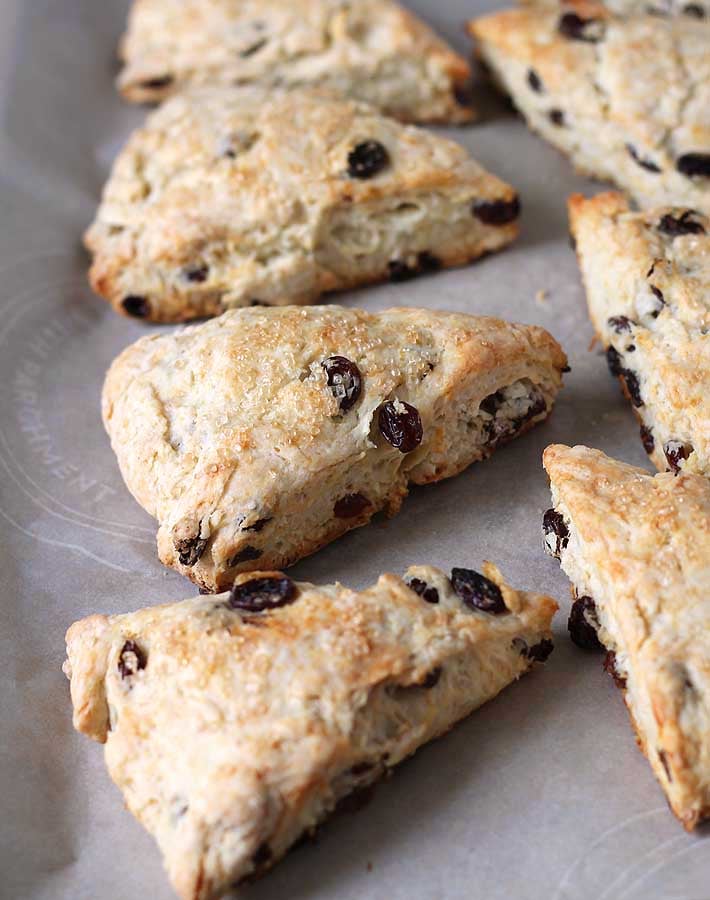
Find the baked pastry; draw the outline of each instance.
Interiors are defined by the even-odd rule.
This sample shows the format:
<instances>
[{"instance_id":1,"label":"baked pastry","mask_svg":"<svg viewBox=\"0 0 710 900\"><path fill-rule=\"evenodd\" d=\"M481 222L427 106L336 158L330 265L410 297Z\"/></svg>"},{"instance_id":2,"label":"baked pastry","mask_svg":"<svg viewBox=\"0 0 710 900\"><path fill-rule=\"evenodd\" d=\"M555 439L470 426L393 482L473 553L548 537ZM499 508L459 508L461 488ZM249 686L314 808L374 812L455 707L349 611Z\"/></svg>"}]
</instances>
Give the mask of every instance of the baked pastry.
<instances>
[{"instance_id":1,"label":"baked pastry","mask_svg":"<svg viewBox=\"0 0 710 900\"><path fill-rule=\"evenodd\" d=\"M710 476L710 219L692 210L667 207L640 213L631 211L622 194L605 193L588 200L576 194L569 199L570 224L587 293L589 311L595 329L606 350L610 370L620 381L641 423L641 441L658 469L694 471Z\"/></svg>"},{"instance_id":2,"label":"baked pastry","mask_svg":"<svg viewBox=\"0 0 710 900\"><path fill-rule=\"evenodd\" d=\"M599 3L580 0L560 10L531 7L498 13L472 21L468 29L477 40L481 56L527 120L529 126L569 156L580 172L613 182L633 196L640 205L678 205L710 213L710 121L706 113L710 105L710 23L685 16L663 18L656 15L617 17Z\"/></svg>"},{"instance_id":3,"label":"baked pastry","mask_svg":"<svg viewBox=\"0 0 710 900\"><path fill-rule=\"evenodd\" d=\"M278 571L239 576L232 593L186 600L111 617L95 615L74 624L67 633L66 673L70 679L76 729L105 744L107 766L129 809L158 841L171 882L183 900L216 899L239 881L259 875L284 855L299 837L311 833L345 796L376 781L395 765L500 692L552 651L550 624L557 605L549 597L517 591L507 585L494 565L486 564L483 575L468 569L453 569L451 582L438 568L413 567L404 580L388 573L359 593L337 584L321 586L294 582Z\"/></svg>"},{"instance_id":4,"label":"baked pastry","mask_svg":"<svg viewBox=\"0 0 710 900\"><path fill-rule=\"evenodd\" d=\"M702 20L710 18L710 0L603 0L603 4L613 13L623 16L636 16L643 15L670 16L683 15L694 20ZM569 5L569 0L522 0L522 5L536 5L565 10Z\"/></svg>"},{"instance_id":5,"label":"baked pastry","mask_svg":"<svg viewBox=\"0 0 710 900\"><path fill-rule=\"evenodd\" d=\"M217 87L175 97L150 116L144 126L133 134L116 161L95 220L84 240L93 257L90 278L93 288L124 314L160 321L176 321L215 314L235 306L310 303L323 293L381 280L401 280L445 266L460 265L511 242L518 232L519 201L514 189L479 166L462 147L438 135L382 117L371 107L316 89L266 93L260 89Z\"/></svg>"},{"instance_id":6,"label":"baked pastry","mask_svg":"<svg viewBox=\"0 0 710 900\"><path fill-rule=\"evenodd\" d=\"M268 88L315 84L332 88L350 97L371 103L387 114L409 121L458 123L470 120L469 64L413 14L390 0L245 0L134 0L119 53L125 65L117 81L123 97L134 102L157 102L189 86L255 84Z\"/></svg>"},{"instance_id":7,"label":"baked pastry","mask_svg":"<svg viewBox=\"0 0 710 900\"><path fill-rule=\"evenodd\" d=\"M567 359L553 338L540 327L513 325L497 319L399 307L372 315L361 310L327 307L234 310L214 320L166 335L149 335L125 350L111 366L103 391L103 418L125 481L137 501L159 521L158 548L161 560L207 589L228 588L239 571L288 566L354 527L364 525L379 510L396 513L411 483L424 484L457 474L474 461L487 457L496 447L549 416Z\"/></svg>"},{"instance_id":8,"label":"baked pastry","mask_svg":"<svg viewBox=\"0 0 710 900\"><path fill-rule=\"evenodd\" d=\"M710 557L710 482L700 476L686 473L653 475L587 448L552 445L545 450L543 461L551 482L553 506L544 516L546 550L559 558L576 594L570 618L570 633L577 644L590 648L599 642L608 652L606 666L622 689L639 742L677 817L689 831L710 814Z\"/></svg>"}]
</instances>

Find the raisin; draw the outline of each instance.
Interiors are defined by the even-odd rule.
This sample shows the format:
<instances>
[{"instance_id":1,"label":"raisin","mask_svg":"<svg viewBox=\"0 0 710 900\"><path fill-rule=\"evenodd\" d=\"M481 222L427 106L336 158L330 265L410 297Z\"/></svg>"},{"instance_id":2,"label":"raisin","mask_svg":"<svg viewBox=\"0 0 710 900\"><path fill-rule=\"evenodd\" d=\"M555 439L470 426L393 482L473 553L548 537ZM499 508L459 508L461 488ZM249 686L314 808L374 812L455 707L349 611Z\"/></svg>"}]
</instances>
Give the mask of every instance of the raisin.
<instances>
[{"instance_id":1,"label":"raisin","mask_svg":"<svg viewBox=\"0 0 710 900\"><path fill-rule=\"evenodd\" d=\"M501 391L496 391L485 398L480 404L479 408L490 415L494 416L504 401L506 399Z\"/></svg>"},{"instance_id":2,"label":"raisin","mask_svg":"<svg viewBox=\"0 0 710 900\"><path fill-rule=\"evenodd\" d=\"M642 444L646 453L650 455L654 451L655 443L653 433L651 429L642 424L640 427L640 436Z\"/></svg>"},{"instance_id":3,"label":"raisin","mask_svg":"<svg viewBox=\"0 0 710 900\"><path fill-rule=\"evenodd\" d=\"M256 560L263 555L263 550L247 545L231 557L227 562L228 567L233 567L243 562Z\"/></svg>"},{"instance_id":4,"label":"raisin","mask_svg":"<svg viewBox=\"0 0 710 900\"><path fill-rule=\"evenodd\" d=\"M527 83L532 90L537 93L544 93L544 87L541 79L534 69L529 69L527 73Z\"/></svg>"},{"instance_id":5,"label":"raisin","mask_svg":"<svg viewBox=\"0 0 710 900\"><path fill-rule=\"evenodd\" d=\"M586 650L603 650L603 646L599 640L597 632L599 625L595 603L590 596L585 595L576 599L572 605L567 627L572 641L579 647Z\"/></svg>"},{"instance_id":6,"label":"raisin","mask_svg":"<svg viewBox=\"0 0 710 900\"><path fill-rule=\"evenodd\" d=\"M124 311L130 316L138 318L145 318L149 316L150 312L150 306L149 302L145 297L137 295L128 295L122 299L121 304Z\"/></svg>"},{"instance_id":7,"label":"raisin","mask_svg":"<svg viewBox=\"0 0 710 900\"><path fill-rule=\"evenodd\" d=\"M521 210L521 203L517 193L512 199L508 200L503 199L495 200L477 201L472 204L472 215L485 224L493 226L500 226L508 224L514 221L519 217Z\"/></svg>"},{"instance_id":8,"label":"raisin","mask_svg":"<svg viewBox=\"0 0 710 900\"><path fill-rule=\"evenodd\" d=\"M644 405L644 401L640 393L640 386L638 376L632 371L625 368L620 373L632 403L634 407L638 408Z\"/></svg>"},{"instance_id":9,"label":"raisin","mask_svg":"<svg viewBox=\"0 0 710 900\"><path fill-rule=\"evenodd\" d=\"M631 327L636 324L626 316L623 315L611 317L607 320L607 324L618 334L631 331Z\"/></svg>"},{"instance_id":10,"label":"raisin","mask_svg":"<svg viewBox=\"0 0 710 900\"><path fill-rule=\"evenodd\" d=\"M658 309L651 311L651 316L656 319L660 313L662 308L665 304L664 296L661 290L650 284L650 289L656 298L660 302L660 306Z\"/></svg>"},{"instance_id":11,"label":"raisin","mask_svg":"<svg viewBox=\"0 0 710 900\"><path fill-rule=\"evenodd\" d=\"M555 508L550 508L543 514L543 527L544 543L546 552L559 559L561 551L567 547L569 540L569 532L562 515Z\"/></svg>"},{"instance_id":12,"label":"raisin","mask_svg":"<svg viewBox=\"0 0 710 900\"><path fill-rule=\"evenodd\" d=\"M674 474L678 474L681 469L681 463L688 459L693 449L691 445L675 440L670 440L664 444L664 454L671 470Z\"/></svg>"},{"instance_id":13,"label":"raisin","mask_svg":"<svg viewBox=\"0 0 710 900\"><path fill-rule=\"evenodd\" d=\"M257 520L251 524L240 529L245 532L250 532L257 533L261 532L268 523L272 521L273 517L269 516Z\"/></svg>"},{"instance_id":14,"label":"raisin","mask_svg":"<svg viewBox=\"0 0 710 900\"><path fill-rule=\"evenodd\" d=\"M267 842L262 842L252 856L252 864L255 870L260 870L272 860L273 854L271 849Z\"/></svg>"},{"instance_id":15,"label":"raisin","mask_svg":"<svg viewBox=\"0 0 710 900\"><path fill-rule=\"evenodd\" d=\"M189 267L184 270L184 277L189 281L195 283L202 283L206 281L210 270L206 264L200 264Z\"/></svg>"},{"instance_id":16,"label":"raisin","mask_svg":"<svg viewBox=\"0 0 710 900\"><path fill-rule=\"evenodd\" d=\"M694 210L686 210L678 217L668 213L662 216L657 226L659 231L672 237L682 236L688 234L705 234L705 228L700 222L694 221L693 216L698 215Z\"/></svg>"},{"instance_id":17,"label":"raisin","mask_svg":"<svg viewBox=\"0 0 710 900\"><path fill-rule=\"evenodd\" d=\"M180 564L185 566L192 567L197 563L203 554L208 542L208 538L202 538L198 535L192 538L177 540L173 543L178 556Z\"/></svg>"},{"instance_id":18,"label":"raisin","mask_svg":"<svg viewBox=\"0 0 710 900\"><path fill-rule=\"evenodd\" d=\"M247 612L259 612L269 609L274 609L294 602L297 596L297 588L293 581L285 575L280 576L260 577L239 584L235 584L231 591L228 603L231 608L243 610Z\"/></svg>"},{"instance_id":19,"label":"raisin","mask_svg":"<svg viewBox=\"0 0 710 900\"><path fill-rule=\"evenodd\" d=\"M565 125L565 116L563 111L555 108L548 112L548 118L555 126L562 127Z\"/></svg>"},{"instance_id":20,"label":"raisin","mask_svg":"<svg viewBox=\"0 0 710 900\"><path fill-rule=\"evenodd\" d=\"M595 19L586 19L575 13L569 12L562 15L558 22L558 32L569 39L591 43L595 43L599 41L602 35L601 22Z\"/></svg>"},{"instance_id":21,"label":"raisin","mask_svg":"<svg viewBox=\"0 0 710 900\"><path fill-rule=\"evenodd\" d=\"M418 271L427 273L439 271L442 266L441 260L429 251L422 251L418 253L417 259Z\"/></svg>"},{"instance_id":22,"label":"raisin","mask_svg":"<svg viewBox=\"0 0 710 900\"><path fill-rule=\"evenodd\" d=\"M616 655L614 651L608 651L605 656L603 667L607 674L611 675L617 688L624 689L626 686L626 679L618 673L616 665Z\"/></svg>"},{"instance_id":23,"label":"raisin","mask_svg":"<svg viewBox=\"0 0 710 900\"><path fill-rule=\"evenodd\" d=\"M420 686L425 689L430 689L436 686L440 679L442 672L442 668L437 666L428 673Z\"/></svg>"},{"instance_id":24,"label":"raisin","mask_svg":"<svg viewBox=\"0 0 710 900\"><path fill-rule=\"evenodd\" d=\"M366 179L373 177L389 165L390 159L388 151L378 140L366 140L356 145L350 152L347 159L348 167L348 175L353 178Z\"/></svg>"},{"instance_id":25,"label":"raisin","mask_svg":"<svg viewBox=\"0 0 710 900\"><path fill-rule=\"evenodd\" d=\"M476 571L463 568L453 568L451 575L451 583L456 593L469 608L493 614L501 614L507 611L501 590L496 584Z\"/></svg>"},{"instance_id":26,"label":"raisin","mask_svg":"<svg viewBox=\"0 0 710 900\"><path fill-rule=\"evenodd\" d=\"M344 356L333 356L323 360L322 365L327 375L327 383L338 403L341 412L346 412L354 406L360 396L362 387L362 375L357 365Z\"/></svg>"},{"instance_id":27,"label":"raisin","mask_svg":"<svg viewBox=\"0 0 710 900\"><path fill-rule=\"evenodd\" d=\"M253 56L267 44L268 40L264 38L255 42L251 45L240 52L239 56L242 58L247 58Z\"/></svg>"},{"instance_id":28,"label":"raisin","mask_svg":"<svg viewBox=\"0 0 710 900\"><path fill-rule=\"evenodd\" d=\"M613 346L609 346L606 351L607 364L610 372L613 376L619 376L623 370L623 364L620 355Z\"/></svg>"},{"instance_id":29,"label":"raisin","mask_svg":"<svg viewBox=\"0 0 710 900\"><path fill-rule=\"evenodd\" d=\"M406 582L408 587L421 597L427 602L433 604L439 604L439 594L437 589L428 585L424 580L416 578L412 578Z\"/></svg>"},{"instance_id":30,"label":"raisin","mask_svg":"<svg viewBox=\"0 0 710 900\"><path fill-rule=\"evenodd\" d=\"M634 146L630 144L626 144L627 151L637 164L646 170L653 173L661 173L661 168L652 161L639 155Z\"/></svg>"},{"instance_id":31,"label":"raisin","mask_svg":"<svg viewBox=\"0 0 710 900\"><path fill-rule=\"evenodd\" d=\"M137 671L145 669L147 661L146 656L144 652L134 640L126 640L119 654L118 665L118 669L122 679L135 675Z\"/></svg>"},{"instance_id":32,"label":"raisin","mask_svg":"<svg viewBox=\"0 0 710 900\"><path fill-rule=\"evenodd\" d=\"M169 86L174 81L173 76L168 74L159 76L145 80L140 83L142 88L151 89L161 89Z\"/></svg>"},{"instance_id":33,"label":"raisin","mask_svg":"<svg viewBox=\"0 0 710 900\"><path fill-rule=\"evenodd\" d=\"M676 161L676 168L680 173L689 177L710 177L710 154L706 153L688 153L679 157Z\"/></svg>"},{"instance_id":34,"label":"raisin","mask_svg":"<svg viewBox=\"0 0 710 900\"><path fill-rule=\"evenodd\" d=\"M403 401L396 400L387 402L381 406L378 415L378 423L379 429L386 441L401 452L406 453L410 452L421 444L423 437L423 427L418 410L413 406Z\"/></svg>"},{"instance_id":35,"label":"raisin","mask_svg":"<svg viewBox=\"0 0 710 900\"><path fill-rule=\"evenodd\" d=\"M531 647L527 651L527 656L531 661L543 663L548 659L554 648L553 641L544 637L541 641Z\"/></svg>"},{"instance_id":36,"label":"raisin","mask_svg":"<svg viewBox=\"0 0 710 900\"><path fill-rule=\"evenodd\" d=\"M361 493L352 493L344 496L335 502L333 510L335 517L340 518L352 518L360 515L371 506L369 499Z\"/></svg>"},{"instance_id":37,"label":"raisin","mask_svg":"<svg viewBox=\"0 0 710 900\"><path fill-rule=\"evenodd\" d=\"M418 273L416 268L408 265L407 263L401 260L392 260L388 262L387 267L389 280L394 283L399 283L411 280L416 277Z\"/></svg>"},{"instance_id":38,"label":"raisin","mask_svg":"<svg viewBox=\"0 0 710 900\"><path fill-rule=\"evenodd\" d=\"M684 14L697 19L704 19L706 15L705 11L700 5L691 3L686 5L683 9Z\"/></svg>"},{"instance_id":39,"label":"raisin","mask_svg":"<svg viewBox=\"0 0 710 900\"><path fill-rule=\"evenodd\" d=\"M454 87L453 93L455 101L461 106L465 108L471 108L474 104L474 93L473 86L470 80L457 84Z\"/></svg>"}]
</instances>

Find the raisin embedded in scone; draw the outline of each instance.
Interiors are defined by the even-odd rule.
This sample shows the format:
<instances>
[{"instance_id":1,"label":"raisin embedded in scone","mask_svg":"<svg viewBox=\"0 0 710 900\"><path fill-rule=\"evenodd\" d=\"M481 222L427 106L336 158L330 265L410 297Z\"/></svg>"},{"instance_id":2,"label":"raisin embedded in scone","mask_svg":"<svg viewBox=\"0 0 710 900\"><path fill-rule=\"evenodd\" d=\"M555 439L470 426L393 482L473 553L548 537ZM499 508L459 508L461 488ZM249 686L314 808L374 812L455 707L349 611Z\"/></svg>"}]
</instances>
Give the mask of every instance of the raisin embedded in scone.
<instances>
[{"instance_id":1,"label":"raisin embedded in scone","mask_svg":"<svg viewBox=\"0 0 710 900\"><path fill-rule=\"evenodd\" d=\"M579 171L611 181L629 193L642 205L679 205L710 213L710 125L707 114L710 104L710 22L687 16L665 17L655 15L615 16L608 8L591 0L577 0L557 10L533 7L501 12L472 21L468 26L484 61L524 115L530 127L568 155Z\"/></svg>"},{"instance_id":2,"label":"raisin embedded in scone","mask_svg":"<svg viewBox=\"0 0 710 900\"><path fill-rule=\"evenodd\" d=\"M110 617L95 615L74 624L68 631L65 671L70 679L76 729L105 744L106 763L130 810L158 841L172 885L185 900L213 900L241 880L261 874L332 811L341 798L378 780L391 768L497 694L552 652L550 625L557 605L547 596L513 590L490 563L482 572L455 568L450 581L439 569L423 566L410 569L405 580L388 574L358 593L339 585L296 584L280 571L240 575L231 593L197 598Z\"/></svg>"},{"instance_id":3,"label":"raisin embedded in scone","mask_svg":"<svg viewBox=\"0 0 710 900\"><path fill-rule=\"evenodd\" d=\"M572 582L576 597L568 625L574 641L584 647L602 646L608 651L605 666L623 691L639 742L677 817L688 830L710 815L710 557L710 481L696 474L651 474L615 460L589 448L554 445L547 448L542 459L551 481L553 508L544 515L545 544Z\"/></svg>"},{"instance_id":4,"label":"raisin embedded in scone","mask_svg":"<svg viewBox=\"0 0 710 900\"><path fill-rule=\"evenodd\" d=\"M84 242L94 258L89 277L93 288L123 314L156 321L177 321L215 314L237 306L307 304L327 292L388 279L399 281L446 266L461 265L510 243L518 233L519 200L512 187L485 171L461 146L438 135L385 118L372 107L317 89L266 92L255 88L212 87L174 97L152 114L119 154Z\"/></svg>"},{"instance_id":5,"label":"raisin embedded in scone","mask_svg":"<svg viewBox=\"0 0 710 900\"><path fill-rule=\"evenodd\" d=\"M606 350L609 368L619 379L641 423L641 437L644 447L658 470L695 471L710 477L710 219L694 210L669 207L633 213L622 194L606 193L587 199L575 194L569 199L570 225L576 247L593 325Z\"/></svg>"},{"instance_id":6,"label":"raisin embedded in scone","mask_svg":"<svg viewBox=\"0 0 710 900\"><path fill-rule=\"evenodd\" d=\"M239 570L286 567L351 529L364 524L379 510L396 513L411 483L430 483L455 474L549 416L567 360L559 345L542 328L510 324L497 319L398 307L376 314L334 306L236 309L208 322L169 334L147 336L125 350L112 365L103 390L103 417L125 481L138 502L159 521L158 544L160 559L208 589L228 587Z\"/></svg>"},{"instance_id":7,"label":"raisin embedded in scone","mask_svg":"<svg viewBox=\"0 0 710 900\"><path fill-rule=\"evenodd\" d=\"M406 121L461 123L472 119L469 96L470 65L414 15L390 0L251 0L134 0L120 52L124 65L117 84L125 99L136 102L156 102L193 85L259 85L270 89L314 84L335 89L347 96L372 103L382 111Z\"/></svg>"}]
</instances>

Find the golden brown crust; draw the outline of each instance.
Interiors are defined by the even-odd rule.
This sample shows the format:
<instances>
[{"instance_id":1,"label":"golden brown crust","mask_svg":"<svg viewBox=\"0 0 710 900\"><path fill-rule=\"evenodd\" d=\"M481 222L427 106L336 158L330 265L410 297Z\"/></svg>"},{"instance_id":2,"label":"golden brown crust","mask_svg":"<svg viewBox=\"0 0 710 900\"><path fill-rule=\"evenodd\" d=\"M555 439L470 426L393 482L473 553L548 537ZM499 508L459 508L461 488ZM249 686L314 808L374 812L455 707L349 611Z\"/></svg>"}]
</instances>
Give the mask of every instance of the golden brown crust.
<instances>
[{"instance_id":1,"label":"golden brown crust","mask_svg":"<svg viewBox=\"0 0 710 900\"><path fill-rule=\"evenodd\" d=\"M591 596L596 604L600 640L615 654L617 674L626 681L626 700L642 747L676 815L688 830L710 815L710 661L710 482L701 476L683 473L675 477L669 473L653 475L587 448L554 445L547 448L542 459L551 481L554 508L562 515L569 534L559 559L579 595Z\"/></svg>"},{"instance_id":2,"label":"golden brown crust","mask_svg":"<svg viewBox=\"0 0 710 900\"><path fill-rule=\"evenodd\" d=\"M198 89L169 100L131 136L115 162L95 220L84 238L93 259L89 278L95 291L109 300L117 311L156 321L181 321L255 303L274 305L310 303L326 292L461 264L506 245L517 235L519 204L514 189L479 166L461 146L432 133L402 125L377 113L372 107L317 89L286 92L221 86ZM494 222L480 204L496 204ZM352 170L352 155L362 168Z\"/></svg>"},{"instance_id":3,"label":"golden brown crust","mask_svg":"<svg viewBox=\"0 0 710 900\"><path fill-rule=\"evenodd\" d=\"M73 624L67 635L68 672L75 706L75 727L105 744L106 763L130 810L158 840L172 884L184 900L213 900L242 878L260 874L332 811L340 798L367 785L495 695L552 651L550 624L557 605L551 598L512 589L492 564L484 564L484 575L501 594L507 610L495 615L465 605L441 570L426 566L414 567L406 574L436 591L436 604L426 600L395 575L382 575L376 584L358 593L339 585L295 584L288 605L258 612L233 607L229 595L201 597L116 616L97 616ZM285 579L281 573L268 572L240 578L241 586L255 577Z\"/></svg>"},{"instance_id":4,"label":"golden brown crust","mask_svg":"<svg viewBox=\"0 0 710 900\"><path fill-rule=\"evenodd\" d=\"M634 213L623 195L610 192L588 199L575 194L569 200L570 224L586 289L590 316L604 348L611 348L613 369L621 371L620 379L643 427L643 441L655 466L662 471L680 468L710 476L710 217L675 206Z\"/></svg>"},{"instance_id":5,"label":"golden brown crust","mask_svg":"<svg viewBox=\"0 0 710 900\"><path fill-rule=\"evenodd\" d=\"M158 546L161 560L207 588L228 587L237 571L259 567L284 567L368 519L380 508L396 513L410 483L428 483L454 474L550 413L567 359L558 344L541 328L508 324L498 319L402 308L374 314L331 306L325 307L235 310L209 322L167 335L150 335L125 350L111 366L103 392L103 416L125 480L137 501L159 520ZM410 452L401 452L383 438L379 418L384 404L391 402L414 405L422 422L423 441ZM337 355L356 363L361 375L361 394L344 413L327 382L323 361ZM368 502L341 505L338 501L353 494Z\"/></svg>"}]
</instances>

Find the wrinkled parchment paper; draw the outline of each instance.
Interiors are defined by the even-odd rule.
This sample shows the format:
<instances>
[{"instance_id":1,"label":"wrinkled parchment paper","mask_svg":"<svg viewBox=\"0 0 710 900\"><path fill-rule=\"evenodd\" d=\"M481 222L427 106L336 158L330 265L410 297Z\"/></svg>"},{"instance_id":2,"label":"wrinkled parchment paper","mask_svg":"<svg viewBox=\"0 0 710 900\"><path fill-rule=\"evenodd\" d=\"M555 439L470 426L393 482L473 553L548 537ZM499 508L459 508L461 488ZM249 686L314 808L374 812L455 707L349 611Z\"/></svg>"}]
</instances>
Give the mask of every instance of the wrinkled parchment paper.
<instances>
[{"instance_id":1,"label":"wrinkled parchment paper","mask_svg":"<svg viewBox=\"0 0 710 900\"><path fill-rule=\"evenodd\" d=\"M707 900L710 896L710 831L688 837L673 818L633 738L622 700L596 658L575 649L565 637L569 587L557 564L541 552L540 519L549 497L539 457L547 442L587 442L630 462L647 465L632 416L597 349L593 350L575 259L568 245L564 199L571 190L593 191L599 187L574 175L566 161L530 133L502 102L489 94L483 123L450 132L487 166L520 189L524 206L522 237L511 249L461 270L348 295L342 301L374 310L402 303L505 316L545 326L565 345L573 368L551 421L453 480L413 491L398 518L354 532L294 568L293 577L365 586L386 570L401 572L412 563L475 566L494 559L514 584L552 593L561 602L557 648L546 668L527 677L403 766L362 811L330 823L316 844L296 851L247 893L251 899L381 900L550 898L554 900ZM68 685L61 671L66 627L91 612L115 613L194 594L191 584L159 565L154 548L155 525L125 491L99 419L99 391L110 359L150 327L118 317L89 291L79 236L92 216L111 159L144 112L124 106L113 92L114 50L126 13L126 0L0 0L0 616L0 809L0 897L15 900L167 900L172 896L152 839L133 821L104 770L101 748L72 731ZM416 0L410 4L464 50L462 21L485 8L486 0Z\"/></svg>"}]
</instances>

